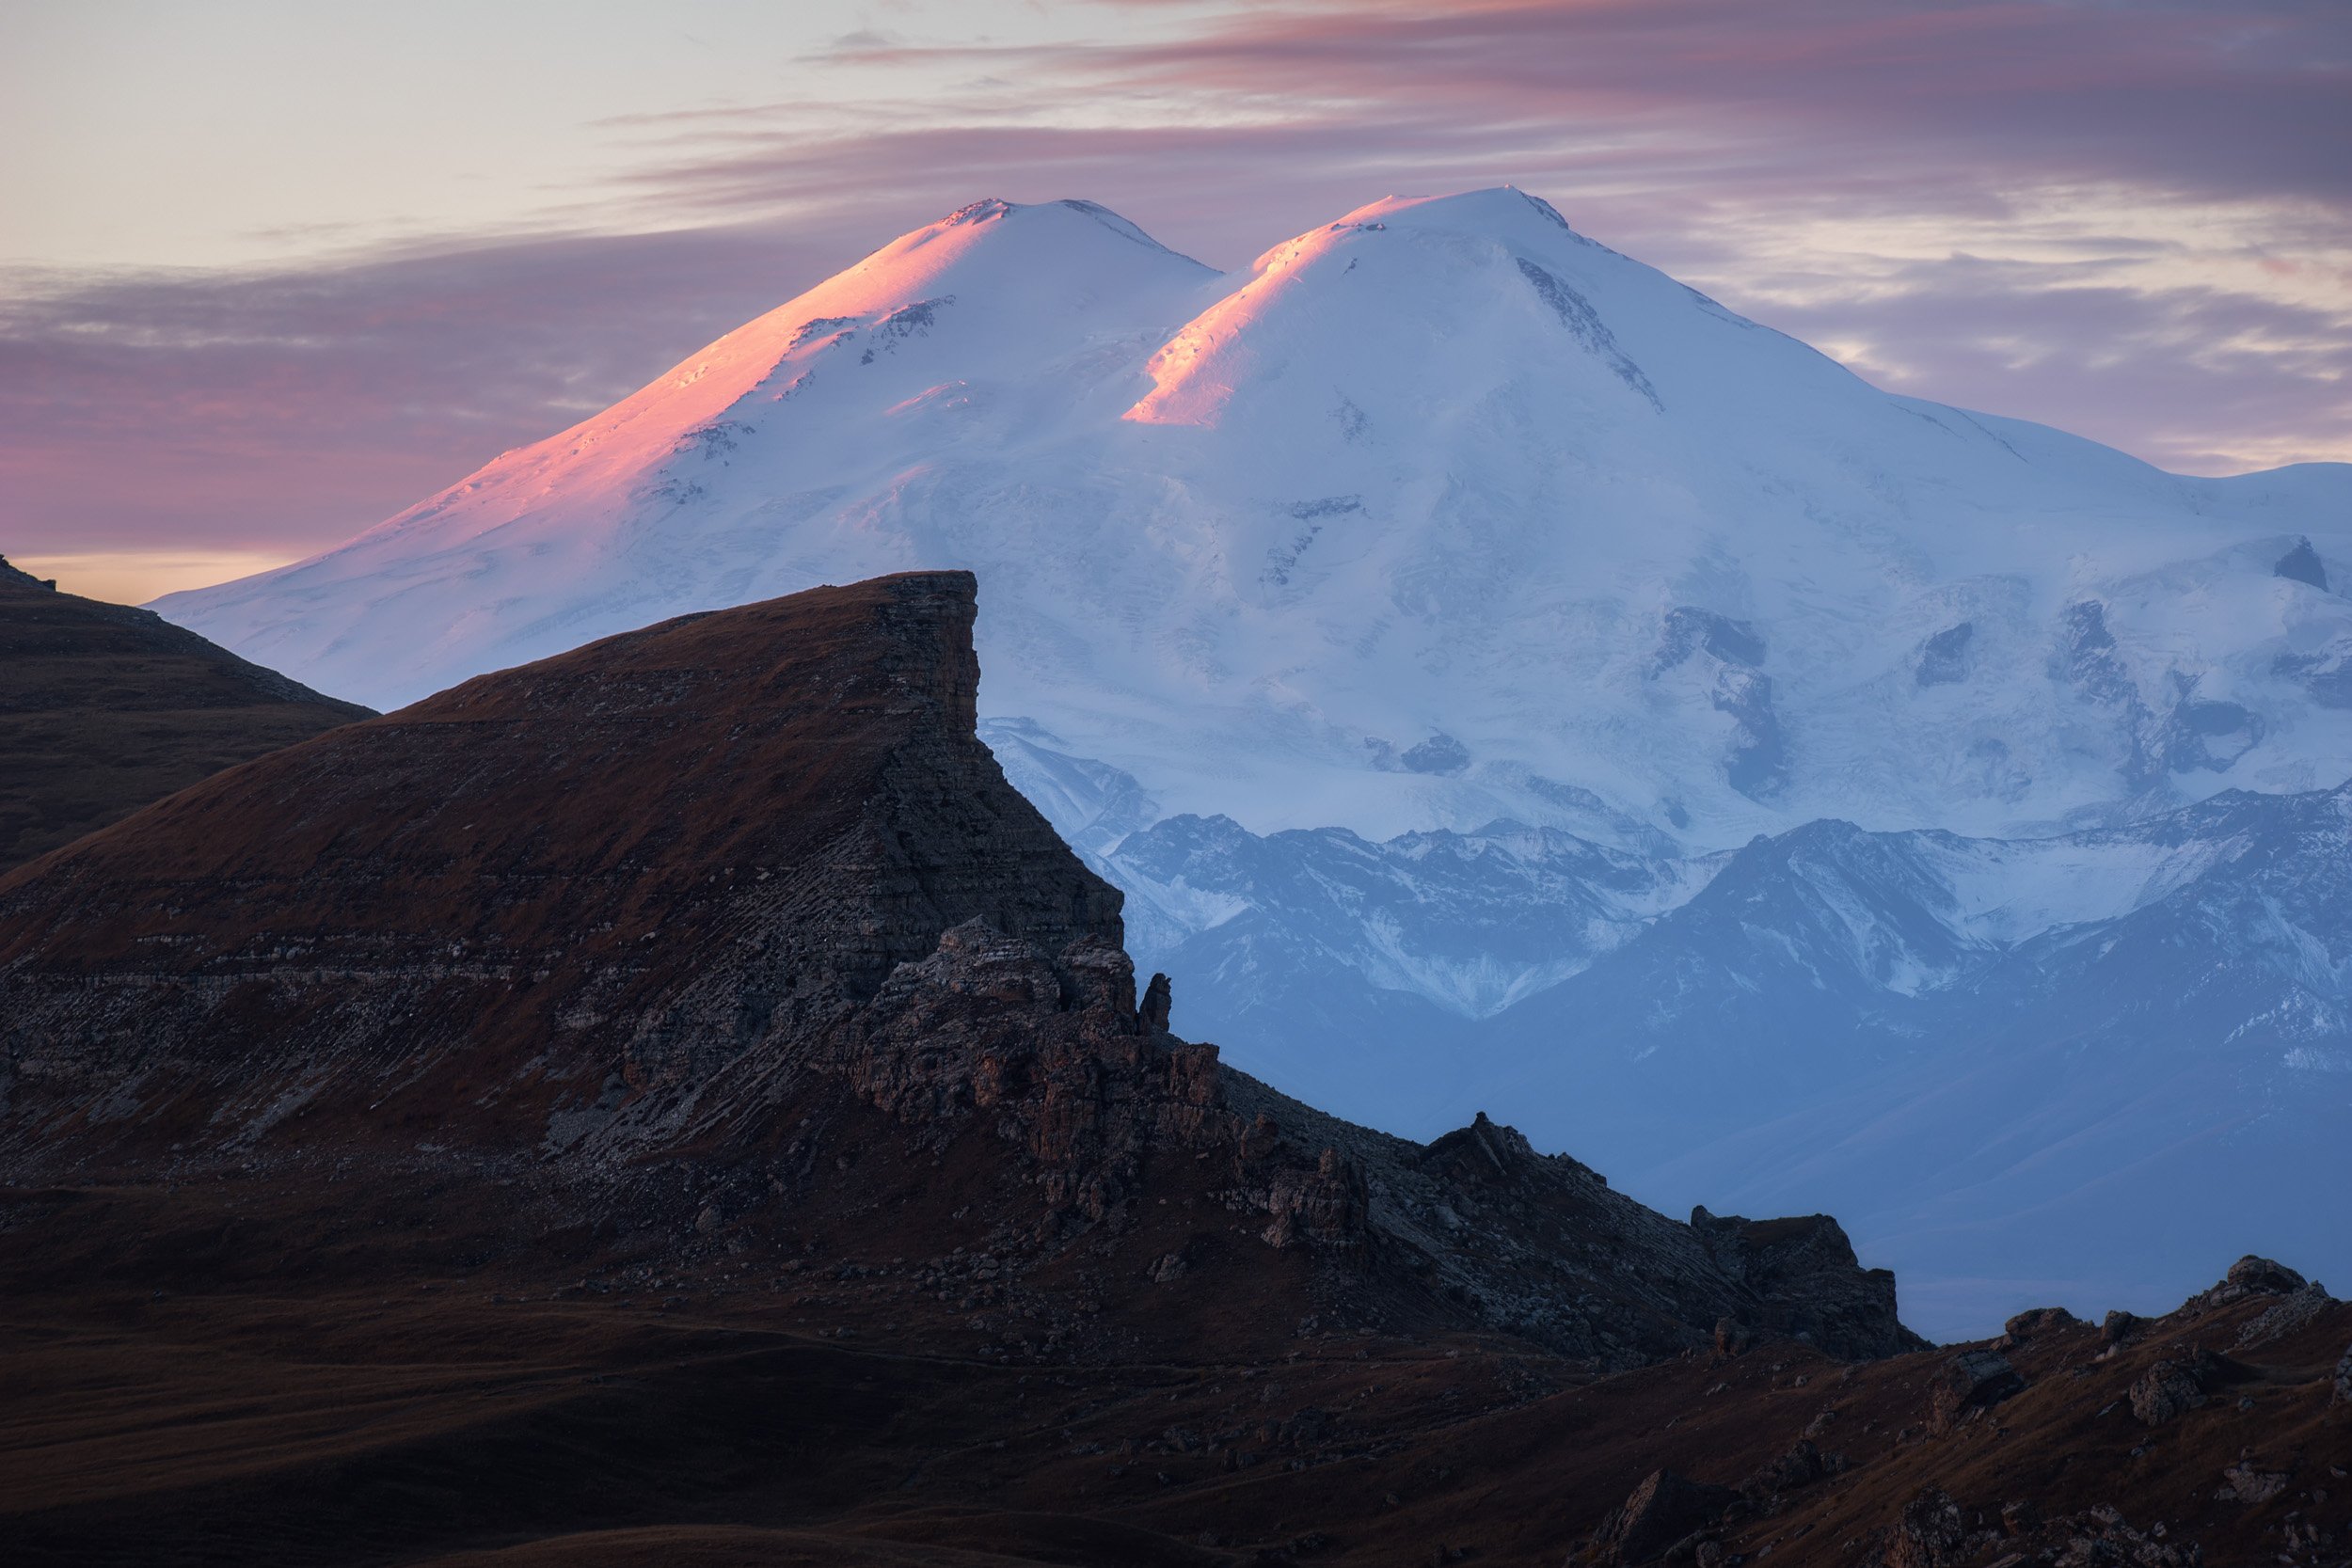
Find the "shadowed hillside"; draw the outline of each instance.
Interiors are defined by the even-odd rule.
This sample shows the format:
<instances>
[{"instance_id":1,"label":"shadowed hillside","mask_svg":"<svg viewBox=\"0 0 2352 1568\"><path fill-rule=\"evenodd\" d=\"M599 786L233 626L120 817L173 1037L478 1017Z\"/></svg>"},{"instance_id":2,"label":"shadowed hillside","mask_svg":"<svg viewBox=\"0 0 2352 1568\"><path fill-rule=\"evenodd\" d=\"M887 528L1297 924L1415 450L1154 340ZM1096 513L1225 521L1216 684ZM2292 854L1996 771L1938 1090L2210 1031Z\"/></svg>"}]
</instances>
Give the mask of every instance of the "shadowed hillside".
<instances>
[{"instance_id":1,"label":"shadowed hillside","mask_svg":"<svg viewBox=\"0 0 2352 1568\"><path fill-rule=\"evenodd\" d=\"M0 561L0 873L227 768L372 714L370 710L324 696L143 610L65 594Z\"/></svg>"}]
</instances>

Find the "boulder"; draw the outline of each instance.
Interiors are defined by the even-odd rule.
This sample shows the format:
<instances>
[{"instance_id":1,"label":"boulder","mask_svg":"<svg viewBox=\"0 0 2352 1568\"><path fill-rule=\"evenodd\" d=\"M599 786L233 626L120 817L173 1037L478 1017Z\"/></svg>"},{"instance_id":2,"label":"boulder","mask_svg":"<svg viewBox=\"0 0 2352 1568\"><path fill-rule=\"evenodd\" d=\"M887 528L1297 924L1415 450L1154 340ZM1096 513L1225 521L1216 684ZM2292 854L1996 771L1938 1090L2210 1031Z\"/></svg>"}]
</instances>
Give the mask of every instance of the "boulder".
<instances>
[{"instance_id":1,"label":"boulder","mask_svg":"<svg viewBox=\"0 0 2352 1568\"><path fill-rule=\"evenodd\" d=\"M2271 1259L2247 1255L2233 1264L2225 1276L2224 1284L2242 1287L2251 1292L2284 1294L2303 1289L2308 1282L2300 1274Z\"/></svg>"},{"instance_id":2,"label":"boulder","mask_svg":"<svg viewBox=\"0 0 2352 1568\"><path fill-rule=\"evenodd\" d=\"M1759 1500L1806 1486L1844 1469L1846 1462L1843 1453L1825 1453L1810 1439L1800 1439L1786 1455L1764 1465L1738 1488L1744 1497Z\"/></svg>"},{"instance_id":3,"label":"boulder","mask_svg":"<svg viewBox=\"0 0 2352 1568\"><path fill-rule=\"evenodd\" d=\"M2286 1295L2304 1289L2308 1281L2296 1272L2274 1260L2248 1254L2233 1265L2221 1281L2195 1300L2207 1307L2217 1307L2257 1295Z\"/></svg>"},{"instance_id":4,"label":"boulder","mask_svg":"<svg viewBox=\"0 0 2352 1568\"><path fill-rule=\"evenodd\" d=\"M1966 1351L1947 1360L1931 1387L1930 1428L1936 1433L1947 1432L1969 1417L2022 1391L2026 1382L2007 1358L1993 1350Z\"/></svg>"},{"instance_id":5,"label":"boulder","mask_svg":"<svg viewBox=\"0 0 2352 1568\"><path fill-rule=\"evenodd\" d=\"M1668 1468L1650 1473L1603 1523L1593 1540L1590 1560L1627 1567L1659 1560L1671 1548L1718 1520L1740 1495L1735 1490L1694 1481Z\"/></svg>"},{"instance_id":6,"label":"boulder","mask_svg":"<svg viewBox=\"0 0 2352 1568\"><path fill-rule=\"evenodd\" d=\"M1929 1486L1906 1504L1888 1540L1882 1560L1886 1568L1945 1568L1961 1560L1967 1553L1967 1529L1962 1511L1953 1498L1938 1487Z\"/></svg>"},{"instance_id":7,"label":"boulder","mask_svg":"<svg viewBox=\"0 0 2352 1568\"><path fill-rule=\"evenodd\" d=\"M2285 1491L2290 1478L2284 1473L2261 1471L2250 1464L2242 1462L2226 1469L2223 1476L2227 1485L2217 1493L2217 1500L2233 1500L2251 1506L2265 1502Z\"/></svg>"},{"instance_id":8,"label":"boulder","mask_svg":"<svg viewBox=\"0 0 2352 1568\"><path fill-rule=\"evenodd\" d=\"M2081 1321L2065 1307L2053 1307L2029 1309L2013 1316L2005 1323L2001 1348L2013 1348L2042 1335L2054 1331L2081 1325Z\"/></svg>"},{"instance_id":9,"label":"boulder","mask_svg":"<svg viewBox=\"0 0 2352 1568\"><path fill-rule=\"evenodd\" d=\"M2333 1304L2333 1298L2318 1284L2309 1284L2280 1298L2257 1317L2240 1326L2236 1343L2240 1349L2263 1345L2294 1334Z\"/></svg>"},{"instance_id":10,"label":"boulder","mask_svg":"<svg viewBox=\"0 0 2352 1568\"><path fill-rule=\"evenodd\" d=\"M2148 1372L2131 1385L2128 1396L2134 1416L2149 1426L2158 1426L2207 1402L2204 1387L2208 1373L2204 1356L2182 1361L2159 1360Z\"/></svg>"}]
</instances>

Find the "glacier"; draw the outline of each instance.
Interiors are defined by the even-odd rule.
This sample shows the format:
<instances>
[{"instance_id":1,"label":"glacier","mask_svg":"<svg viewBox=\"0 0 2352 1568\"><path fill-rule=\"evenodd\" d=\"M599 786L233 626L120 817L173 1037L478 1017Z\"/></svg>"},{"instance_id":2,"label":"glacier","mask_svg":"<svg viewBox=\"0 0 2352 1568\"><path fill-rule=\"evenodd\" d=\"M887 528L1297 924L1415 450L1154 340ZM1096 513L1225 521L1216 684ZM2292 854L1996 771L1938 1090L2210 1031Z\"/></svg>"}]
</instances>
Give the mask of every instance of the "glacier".
<instances>
[{"instance_id":1,"label":"glacier","mask_svg":"<svg viewBox=\"0 0 2352 1568\"><path fill-rule=\"evenodd\" d=\"M1219 274L1092 202L979 202L912 233L691 356L632 396L305 562L156 603L165 615L309 684L381 707L652 620L914 566L979 573L985 733L1014 781L1129 898L1137 956L1177 978L1178 1026L1330 1109L1408 1132L1486 1108L1613 1173L1641 1197L1829 1207L1906 1279L1906 1310L1930 1332L1971 1333L2012 1305L2154 1305L2209 1277L2254 1203L2300 1206L2280 1250L2321 1271L2352 1265L2344 785L2352 748L2352 466L2317 464L2216 480L2174 475L2054 429L1899 396L1575 230L1549 203L1509 188L1374 202Z\"/></svg>"}]
</instances>

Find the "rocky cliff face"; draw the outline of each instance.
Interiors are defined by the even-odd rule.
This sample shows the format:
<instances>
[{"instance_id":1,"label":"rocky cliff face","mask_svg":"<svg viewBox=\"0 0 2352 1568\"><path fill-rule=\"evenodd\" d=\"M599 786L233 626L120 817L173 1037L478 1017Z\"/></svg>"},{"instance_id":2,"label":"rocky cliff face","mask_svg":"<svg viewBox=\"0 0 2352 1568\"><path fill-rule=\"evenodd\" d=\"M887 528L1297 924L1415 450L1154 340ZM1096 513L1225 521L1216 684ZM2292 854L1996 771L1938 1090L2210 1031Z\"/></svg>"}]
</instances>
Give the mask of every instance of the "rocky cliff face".
<instances>
[{"instance_id":1,"label":"rocky cliff face","mask_svg":"<svg viewBox=\"0 0 2352 1568\"><path fill-rule=\"evenodd\" d=\"M146 610L66 594L0 560L0 874L236 763L372 715L255 665Z\"/></svg>"},{"instance_id":2,"label":"rocky cliff face","mask_svg":"<svg viewBox=\"0 0 2352 1568\"><path fill-rule=\"evenodd\" d=\"M1207 1215L1149 1268L1181 1274L1228 1230L1314 1259L1319 1311L1341 1321L1383 1324L1480 1323L1605 1366L1625 1367L1704 1343L1714 1330L1797 1338L1847 1356L1886 1355L1919 1343L1897 1323L1893 1275L1861 1269L1836 1223L1823 1216L1754 1224L1704 1216L1685 1227L1642 1207L1571 1158L1537 1154L1518 1132L1485 1118L1425 1147L1328 1117L1219 1063L1216 1046L1181 1041L1136 1006L1125 955L1085 938L1051 962L1043 949L973 923L948 931L930 958L899 968L875 1002L831 1033L817 1057L869 1104L905 1124L945 1130L975 1125L1009 1148L1037 1195L1028 1204L1027 1250L1129 1233L1136 1206L1181 1198Z\"/></svg>"},{"instance_id":3,"label":"rocky cliff face","mask_svg":"<svg viewBox=\"0 0 2352 1568\"><path fill-rule=\"evenodd\" d=\"M226 772L0 882L0 1168L21 1181L260 1170L292 1212L356 1172L485 1228L528 1267L527 1231L580 1225L626 1241L637 1267L730 1277L749 1256L944 1257L968 1241L990 1248L988 1281L1063 1351L1167 1329L1168 1305L1135 1294L1193 1275L1263 1299L1227 1343L1290 1323L1499 1331L1602 1367L1628 1367L1725 1336L1788 1335L1847 1357L1905 1349L1889 1275L1863 1271L1831 1220L1671 1222L1486 1118L1425 1147L1334 1120L1220 1065L1216 1050L1170 1036L1165 980L1137 1001L1115 891L1085 868L1006 781L975 734L974 579L924 572L671 622L467 685ZM503 1183L519 1196L485 1217L481 1194Z\"/></svg>"},{"instance_id":4,"label":"rocky cliff face","mask_svg":"<svg viewBox=\"0 0 2352 1568\"><path fill-rule=\"evenodd\" d=\"M78 1122L77 1148L185 1141L172 1106L213 1095L201 1138L247 1143L294 1112L349 1120L352 1133L430 1127L439 1141L536 1144L549 1105L578 1084L618 1072L637 1093L698 1084L744 1053L788 1039L871 998L897 963L930 953L943 928L977 916L1057 949L1082 935L1119 942L1119 895L1072 859L973 737L972 579L951 574L903 578L663 625L464 685L407 709L225 772L0 885L0 961L19 1147L39 1147L49 1112Z\"/></svg>"}]
</instances>

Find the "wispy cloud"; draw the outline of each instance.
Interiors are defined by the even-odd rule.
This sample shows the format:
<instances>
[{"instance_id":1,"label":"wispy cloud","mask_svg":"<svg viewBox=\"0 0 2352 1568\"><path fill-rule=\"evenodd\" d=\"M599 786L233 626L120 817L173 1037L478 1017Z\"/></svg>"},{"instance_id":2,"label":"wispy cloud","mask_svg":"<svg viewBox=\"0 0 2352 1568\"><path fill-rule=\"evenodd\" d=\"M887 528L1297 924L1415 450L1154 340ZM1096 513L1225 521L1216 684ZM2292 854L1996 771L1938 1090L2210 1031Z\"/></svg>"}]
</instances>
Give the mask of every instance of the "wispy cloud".
<instances>
[{"instance_id":1,"label":"wispy cloud","mask_svg":"<svg viewBox=\"0 0 2352 1568\"><path fill-rule=\"evenodd\" d=\"M707 230L657 236L545 239L359 261L284 274L135 273L77 277L19 276L0 313L0 549L29 555L207 547L310 550L367 525L505 449L542 436L659 372L692 347L787 294L857 239Z\"/></svg>"},{"instance_id":2,"label":"wispy cloud","mask_svg":"<svg viewBox=\"0 0 2352 1568\"><path fill-rule=\"evenodd\" d=\"M2209 472L2352 451L2352 12L2329 0L1498 0L1442 8L1395 0L1145 1L1086 10L1093 34L1012 46L928 43L915 15L826 45L810 92L755 108L696 107L605 122L632 150L599 209L662 232L493 239L274 277L156 276L35 280L0 321L0 475L11 541L29 551L190 538L232 546L329 543L506 446L545 434L902 230L982 195L1102 199L1175 246L1223 266L1375 196L1512 181L1552 197L1580 227L1841 356L1898 389L2061 424L2170 465Z\"/></svg>"}]
</instances>

